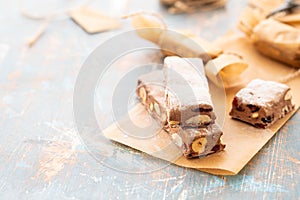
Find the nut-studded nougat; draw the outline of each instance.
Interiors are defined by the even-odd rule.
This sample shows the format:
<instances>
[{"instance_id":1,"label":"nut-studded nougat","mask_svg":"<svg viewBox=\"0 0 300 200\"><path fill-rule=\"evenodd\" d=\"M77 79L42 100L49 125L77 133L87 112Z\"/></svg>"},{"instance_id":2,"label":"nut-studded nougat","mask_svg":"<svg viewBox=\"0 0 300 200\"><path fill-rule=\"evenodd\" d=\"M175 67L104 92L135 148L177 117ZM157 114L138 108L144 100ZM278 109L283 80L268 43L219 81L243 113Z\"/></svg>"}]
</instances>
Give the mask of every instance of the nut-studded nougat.
<instances>
[{"instance_id":1,"label":"nut-studded nougat","mask_svg":"<svg viewBox=\"0 0 300 200\"><path fill-rule=\"evenodd\" d=\"M202 60L194 58L195 59L185 59L174 56L170 57L166 57L164 61L164 79L166 88L165 93L166 93L167 119L169 123L177 123L184 127L205 127L210 124L214 123L215 117L207 80L205 76Z\"/></svg>"},{"instance_id":2,"label":"nut-studded nougat","mask_svg":"<svg viewBox=\"0 0 300 200\"><path fill-rule=\"evenodd\" d=\"M273 124L279 119L283 117L288 113L292 111L295 107L292 101L292 94L290 89L287 85L271 81L267 81L258 79L254 79L247 86L239 91L235 96L232 103L232 109L230 115L234 118L246 122L255 126L259 128L266 128Z\"/></svg>"},{"instance_id":3,"label":"nut-studded nougat","mask_svg":"<svg viewBox=\"0 0 300 200\"><path fill-rule=\"evenodd\" d=\"M160 122L163 126L166 125L167 121L166 109L165 96L165 88L163 84L163 74L161 70L157 70L143 75L139 77L138 81L138 85L136 91L137 95L141 102L146 108L152 116L154 118Z\"/></svg>"},{"instance_id":4,"label":"nut-studded nougat","mask_svg":"<svg viewBox=\"0 0 300 200\"><path fill-rule=\"evenodd\" d=\"M212 124L208 126L200 128L183 128L179 126L173 126L167 128L171 136L173 141L177 146L181 148L185 157L189 158L193 158L202 157L214 153L218 152L224 149L226 145L222 144L221 137L223 134L221 130L217 124Z\"/></svg>"},{"instance_id":5,"label":"nut-studded nougat","mask_svg":"<svg viewBox=\"0 0 300 200\"><path fill-rule=\"evenodd\" d=\"M221 142L220 138L223 133L218 126L214 122L215 116L212 111L213 109L209 94L205 93L204 101L198 101L202 103L194 105L190 104L191 107L182 109L181 105L181 95L194 95L193 93L195 88L191 89L189 84L194 80L192 83L197 84L196 76L194 75L186 82L183 77L178 77L178 84L176 83L177 88L174 90L168 89L167 76L173 75L172 72L165 74L161 71L154 71L141 76L138 81L137 94L141 101L146 107L153 117L159 121L163 125L165 130L170 134L174 142L182 149L184 156L191 158L200 157L223 150L226 147ZM202 92L207 92L208 88L207 82L205 76L200 78L205 78L201 86L205 87ZM201 59L187 59L194 62L200 63L200 67L203 67ZM172 81L178 75L175 71L175 77L172 77ZM193 100L193 97L185 99ZM183 85L187 83L187 87ZM199 71L197 73L199 78ZM186 70L190 70L187 67ZM176 85L172 85L173 88Z\"/></svg>"}]
</instances>

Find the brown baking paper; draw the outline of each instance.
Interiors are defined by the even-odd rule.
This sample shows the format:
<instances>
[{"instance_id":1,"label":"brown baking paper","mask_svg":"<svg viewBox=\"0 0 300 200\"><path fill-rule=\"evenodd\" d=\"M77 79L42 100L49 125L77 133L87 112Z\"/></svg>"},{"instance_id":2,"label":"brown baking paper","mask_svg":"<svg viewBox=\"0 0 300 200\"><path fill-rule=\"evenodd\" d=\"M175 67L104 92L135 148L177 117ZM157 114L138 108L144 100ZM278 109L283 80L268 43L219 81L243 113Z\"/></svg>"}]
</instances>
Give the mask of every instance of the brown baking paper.
<instances>
[{"instance_id":1,"label":"brown baking paper","mask_svg":"<svg viewBox=\"0 0 300 200\"><path fill-rule=\"evenodd\" d=\"M215 84L220 87L224 86L226 88L233 87L238 81L241 77L240 75L248 68L248 64L242 60L242 59L239 55L223 53L216 58L209 61L205 66L205 72L207 77ZM221 77L222 79L219 78Z\"/></svg>"},{"instance_id":2,"label":"brown baking paper","mask_svg":"<svg viewBox=\"0 0 300 200\"><path fill-rule=\"evenodd\" d=\"M81 27L88 33L92 34L110 30L115 29L120 27L120 23L119 23L118 19L111 17L105 15L101 12L88 7L80 7L80 8L73 10L69 12L70 17Z\"/></svg>"},{"instance_id":3,"label":"brown baking paper","mask_svg":"<svg viewBox=\"0 0 300 200\"><path fill-rule=\"evenodd\" d=\"M164 5L168 7L168 12L172 14L185 13L191 13L196 11L197 10L210 10L225 6L227 0L183 0L185 1L179 0L160 0L160 2Z\"/></svg>"},{"instance_id":4,"label":"brown baking paper","mask_svg":"<svg viewBox=\"0 0 300 200\"><path fill-rule=\"evenodd\" d=\"M178 153L178 149L171 141L167 133L163 131L158 131L148 138L143 140L125 135L118 127L117 123L113 124L104 131L104 135L108 138L154 156L171 162L179 166L197 169L209 173L219 175L236 175L255 155L286 122L299 108L297 105L295 110L269 128L267 129L259 129L245 123L231 119L228 114L231 107L231 102L234 95L245 83L244 83L235 88L226 89L226 115L223 130L224 133L222 141L227 145L224 151L202 158L189 160L182 156L176 157ZM295 71L295 69L269 59L259 54L253 47L251 43L247 38L231 33L219 39L216 43L225 50L231 52L235 52L242 56L249 65L248 69L243 73L247 77L249 81L254 78L261 78L267 80L271 80L278 81L283 77ZM144 120L149 116L142 105L138 105L129 113L129 117L125 118L120 123L126 125L127 120L132 120L137 124L141 124L150 123L149 120ZM286 83L292 88L294 101L298 105L300 105L300 78L296 78Z\"/></svg>"},{"instance_id":5,"label":"brown baking paper","mask_svg":"<svg viewBox=\"0 0 300 200\"><path fill-rule=\"evenodd\" d=\"M258 1L254 2L250 0L249 5L244 11L240 17L238 24L238 28L246 34L251 38L254 45L259 52L275 60L277 60L290 65L294 67L300 67L299 55L300 55L299 49L300 47L299 37L300 33L300 14L298 9L294 9L292 13L286 12L280 12L270 17L266 17L279 7L283 5L281 1Z\"/></svg>"}]
</instances>

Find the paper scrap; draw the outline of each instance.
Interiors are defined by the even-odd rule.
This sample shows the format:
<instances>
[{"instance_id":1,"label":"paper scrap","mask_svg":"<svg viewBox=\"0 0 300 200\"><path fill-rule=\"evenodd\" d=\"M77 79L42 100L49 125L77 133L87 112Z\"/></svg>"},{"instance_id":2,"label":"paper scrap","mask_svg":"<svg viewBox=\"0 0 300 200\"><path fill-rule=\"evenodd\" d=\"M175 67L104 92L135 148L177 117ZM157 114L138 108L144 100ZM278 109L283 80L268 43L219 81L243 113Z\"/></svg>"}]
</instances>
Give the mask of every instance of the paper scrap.
<instances>
[{"instance_id":1,"label":"paper scrap","mask_svg":"<svg viewBox=\"0 0 300 200\"><path fill-rule=\"evenodd\" d=\"M69 13L70 17L81 27L87 32L91 34L111 30L120 27L120 23L118 19L104 15L102 12L86 7L80 7L80 8L73 10Z\"/></svg>"}]
</instances>

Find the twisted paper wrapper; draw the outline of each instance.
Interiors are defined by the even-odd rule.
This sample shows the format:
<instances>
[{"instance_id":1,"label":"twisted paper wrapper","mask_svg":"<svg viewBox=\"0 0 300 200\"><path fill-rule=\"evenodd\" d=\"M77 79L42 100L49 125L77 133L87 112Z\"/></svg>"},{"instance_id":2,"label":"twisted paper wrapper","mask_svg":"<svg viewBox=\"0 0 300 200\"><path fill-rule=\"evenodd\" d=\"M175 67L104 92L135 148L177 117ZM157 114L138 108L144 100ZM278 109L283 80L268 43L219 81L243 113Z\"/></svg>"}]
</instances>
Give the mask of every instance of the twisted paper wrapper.
<instances>
[{"instance_id":1,"label":"twisted paper wrapper","mask_svg":"<svg viewBox=\"0 0 300 200\"><path fill-rule=\"evenodd\" d=\"M228 88L237 85L240 75L247 69L248 65L240 55L225 52L217 46L203 39L188 31L170 31L161 16L156 13L141 12L126 16L124 18L130 17L132 21L132 25L139 36L156 44L162 49L162 53L166 56L171 56L175 55L186 58L197 57L202 58L205 64L206 74L210 80L218 86Z\"/></svg>"},{"instance_id":2,"label":"twisted paper wrapper","mask_svg":"<svg viewBox=\"0 0 300 200\"><path fill-rule=\"evenodd\" d=\"M259 1L249 0L249 6L241 16L239 22L238 26L240 30L244 32L251 40L256 49L262 54L273 59L284 63L297 68L300 68L300 11L296 9L293 13L280 13L275 15L268 19L265 18L271 11L283 3L285 1L278 1L280 0L273 1L269 0Z\"/></svg>"}]
</instances>

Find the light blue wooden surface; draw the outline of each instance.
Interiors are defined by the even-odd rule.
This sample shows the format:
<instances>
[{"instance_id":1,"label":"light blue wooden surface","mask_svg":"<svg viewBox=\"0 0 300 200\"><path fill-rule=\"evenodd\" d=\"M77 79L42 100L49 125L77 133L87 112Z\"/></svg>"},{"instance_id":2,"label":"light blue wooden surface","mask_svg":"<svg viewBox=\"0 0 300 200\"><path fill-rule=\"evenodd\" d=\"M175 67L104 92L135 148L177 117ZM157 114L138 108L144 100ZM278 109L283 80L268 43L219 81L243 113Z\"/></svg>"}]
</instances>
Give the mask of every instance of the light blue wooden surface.
<instances>
[{"instance_id":1,"label":"light blue wooden surface","mask_svg":"<svg viewBox=\"0 0 300 200\"><path fill-rule=\"evenodd\" d=\"M73 119L73 91L76 78L82 64L92 50L104 41L117 33L130 29L128 22L122 22L122 29L115 31L92 35L88 35L84 32L69 19L58 20L51 23L42 37L31 49L26 46L26 40L36 33L41 22L27 19L21 16L18 7L18 1L13 0L8 2L0 1L0 142L0 199L160 199L299 199L300 179L300 155L299 151L300 115L299 111L288 122L247 165L237 176L214 176L194 170L168 165L162 169L147 173L139 174L133 174L121 172L98 162L88 153L78 136ZM190 29L205 38L211 40L225 33L227 29L234 27L238 15L247 2L236 0L229 0L227 8L211 12L197 13L190 15L168 15L164 9L160 7L158 1L145 1L131 0L127 8L123 1L112 0L109 4L105 1L93 1L91 5L108 13L118 16L125 14L126 10L135 11L148 9L160 12L165 18L171 28ZM121 150L127 153L132 151L138 158L144 155L120 146Z\"/></svg>"}]
</instances>

